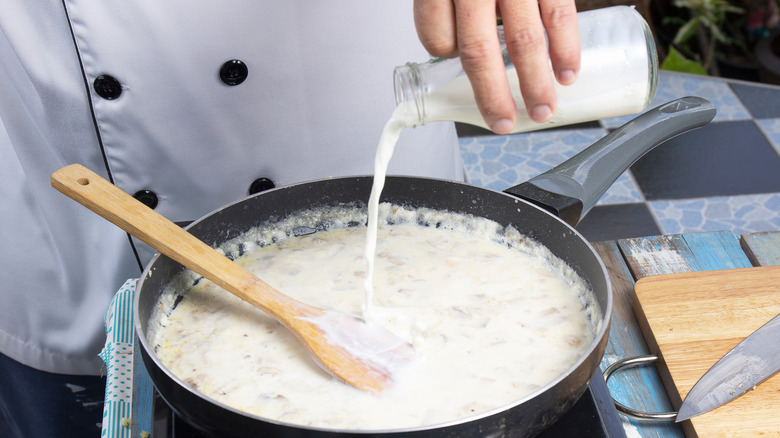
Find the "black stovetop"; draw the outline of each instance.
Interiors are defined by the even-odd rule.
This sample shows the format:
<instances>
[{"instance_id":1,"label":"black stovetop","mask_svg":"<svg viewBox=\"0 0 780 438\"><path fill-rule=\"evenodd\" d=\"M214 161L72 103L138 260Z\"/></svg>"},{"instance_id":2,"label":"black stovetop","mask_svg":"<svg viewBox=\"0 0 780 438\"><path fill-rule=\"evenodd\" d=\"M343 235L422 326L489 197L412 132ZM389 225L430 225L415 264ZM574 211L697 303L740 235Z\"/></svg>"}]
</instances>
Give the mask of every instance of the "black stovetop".
<instances>
[{"instance_id":1,"label":"black stovetop","mask_svg":"<svg viewBox=\"0 0 780 438\"><path fill-rule=\"evenodd\" d=\"M550 428L539 434L536 438L625 438L626 436L620 419L601 375L597 373L594 377L589 387L577 403L554 424ZM198 431L174 414L158 395L155 399L155 421L153 437L158 438L207 438Z\"/></svg>"}]
</instances>

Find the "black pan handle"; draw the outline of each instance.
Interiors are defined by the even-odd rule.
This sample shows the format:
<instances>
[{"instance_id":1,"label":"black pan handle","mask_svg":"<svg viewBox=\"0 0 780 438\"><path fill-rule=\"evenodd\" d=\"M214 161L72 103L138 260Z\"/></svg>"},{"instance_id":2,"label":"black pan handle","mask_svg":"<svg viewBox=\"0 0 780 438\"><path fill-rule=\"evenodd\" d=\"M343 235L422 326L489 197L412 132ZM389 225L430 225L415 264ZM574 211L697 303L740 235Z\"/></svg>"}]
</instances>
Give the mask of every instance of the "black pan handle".
<instances>
[{"instance_id":1,"label":"black pan handle","mask_svg":"<svg viewBox=\"0 0 780 438\"><path fill-rule=\"evenodd\" d=\"M667 140L682 133L708 124L716 114L715 106L706 99L690 96L674 100L644 113L623 125L570 159L552 169L521 184L503 191L536 204L556 215L572 226L576 225L596 203L617 178L646 153Z\"/></svg>"}]
</instances>

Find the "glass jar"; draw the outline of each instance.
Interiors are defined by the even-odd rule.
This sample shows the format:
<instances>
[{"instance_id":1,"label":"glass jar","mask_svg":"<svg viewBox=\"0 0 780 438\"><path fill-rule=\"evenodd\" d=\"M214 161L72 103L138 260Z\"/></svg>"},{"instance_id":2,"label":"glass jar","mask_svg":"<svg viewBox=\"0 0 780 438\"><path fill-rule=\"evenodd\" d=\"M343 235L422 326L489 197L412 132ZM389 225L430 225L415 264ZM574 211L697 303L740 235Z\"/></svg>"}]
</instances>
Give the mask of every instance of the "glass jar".
<instances>
[{"instance_id":1,"label":"glass jar","mask_svg":"<svg viewBox=\"0 0 780 438\"><path fill-rule=\"evenodd\" d=\"M564 87L554 80L557 94L557 109L552 119L544 123L533 122L528 117L519 87L516 71L503 44L503 56L509 82L518 111L514 133L584 122L641 112L649 104L656 92L658 68L657 55L653 36L647 23L632 6L617 6L577 13L577 19L581 50L581 67L576 83ZM477 107L472 87L458 58L450 59L435 58L425 63L408 63L394 69L394 85L397 108L394 116L407 126L421 125L433 121L456 121L488 128ZM502 30L499 25L500 35L503 39Z\"/></svg>"}]
</instances>

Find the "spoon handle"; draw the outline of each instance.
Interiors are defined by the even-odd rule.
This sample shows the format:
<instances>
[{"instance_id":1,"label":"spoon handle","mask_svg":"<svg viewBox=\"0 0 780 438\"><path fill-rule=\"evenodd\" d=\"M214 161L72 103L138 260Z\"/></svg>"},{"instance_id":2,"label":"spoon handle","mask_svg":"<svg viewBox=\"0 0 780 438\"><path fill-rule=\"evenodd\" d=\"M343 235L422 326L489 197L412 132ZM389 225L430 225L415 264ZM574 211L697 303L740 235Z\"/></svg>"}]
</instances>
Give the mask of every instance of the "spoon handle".
<instances>
[{"instance_id":1,"label":"spoon handle","mask_svg":"<svg viewBox=\"0 0 780 438\"><path fill-rule=\"evenodd\" d=\"M257 277L163 216L148 207L92 171L79 164L73 164L55 171L51 176L51 183L53 187L142 241L158 251L208 279L242 299L283 320L288 320L291 316L290 311L299 312L306 305L277 291Z\"/></svg>"},{"instance_id":2,"label":"spoon handle","mask_svg":"<svg viewBox=\"0 0 780 438\"><path fill-rule=\"evenodd\" d=\"M327 312L284 295L220 253L93 172L75 163L55 171L51 176L51 183L53 187L162 253L272 316L291 330L312 355L316 362L329 372L359 389L376 392L381 391L392 383L390 364L396 366L408 361L415 353L410 345L382 327L339 312Z\"/></svg>"}]
</instances>

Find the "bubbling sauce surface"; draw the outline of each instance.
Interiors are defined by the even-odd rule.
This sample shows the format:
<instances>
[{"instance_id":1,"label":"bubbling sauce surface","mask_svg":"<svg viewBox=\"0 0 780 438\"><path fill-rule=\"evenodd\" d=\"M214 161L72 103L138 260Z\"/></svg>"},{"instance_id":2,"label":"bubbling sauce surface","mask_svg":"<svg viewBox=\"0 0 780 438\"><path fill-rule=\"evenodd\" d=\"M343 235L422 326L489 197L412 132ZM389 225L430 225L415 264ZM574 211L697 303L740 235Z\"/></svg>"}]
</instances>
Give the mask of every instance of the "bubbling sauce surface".
<instances>
[{"instance_id":1,"label":"bubbling sauce surface","mask_svg":"<svg viewBox=\"0 0 780 438\"><path fill-rule=\"evenodd\" d=\"M179 379L212 399L254 415L296 425L349 430L379 430L412 428L459 420L513 403L560 376L587 351L602 323L598 306L586 282L542 245L492 221L465 215L381 204L371 318L413 344L417 358L397 374L394 386L378 395L362 392L331 377L316 365L299 342L277 321L188 270L176 279L162 296L150 325L149 338L160 361ZM364 257L366 209L346 207L314 210L257 229L224 245L221 250L277 289L297 299L326 309L359 315L364 306L366 269Z\"/></svg>"}]
</instances>

